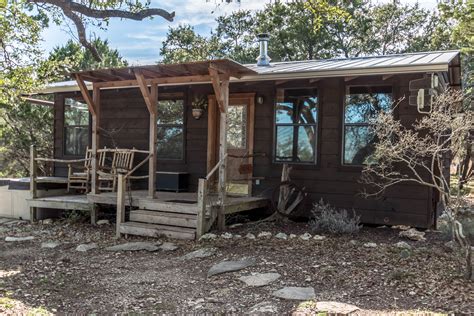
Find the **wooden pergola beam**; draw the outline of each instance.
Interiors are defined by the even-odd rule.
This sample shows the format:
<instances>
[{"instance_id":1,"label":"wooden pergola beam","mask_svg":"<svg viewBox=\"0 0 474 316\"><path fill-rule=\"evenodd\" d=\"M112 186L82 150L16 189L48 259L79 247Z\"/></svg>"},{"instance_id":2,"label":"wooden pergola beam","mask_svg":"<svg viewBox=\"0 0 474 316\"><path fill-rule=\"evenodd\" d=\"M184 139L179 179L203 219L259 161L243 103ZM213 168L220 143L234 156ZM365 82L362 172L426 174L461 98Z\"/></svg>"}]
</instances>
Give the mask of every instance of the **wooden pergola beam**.
<instances>
[{"instance_id":1,"label":"wooden pergola beam","mask_svg":"<svg viewBox=\"0 0 474 316\"><path fill-rule=\"evenodd\" d=\"M193 75L191 76L165 77L160 78L148 79L145 78L146 85L151 86L149 85L156 84L160 85L163 84L170 84L193 83L207 83L211 82L211 75ZM128 80L123 80L103 82L99 82L95 83L99 88L130 87L139 86L137 79L130 79ZM223 75L218 75L221 77Z\"/></svg>"},{"instance_id":2,"label":"wooden pergola beam","mask_svg":"<svg viewBox=\"0 0 474 316\"><path fill-rule=\"evenodd\" d=\"M136 79L146 104L149 112L152 113L156 113L155 103L153 103L151 94L149 89L145 78L143 74L140 70L136 70L135 73Z\"/></svg>"},{"instance_id":3,"label":"wooden pergola beam","mask_svg":"<svg viewBox=\"0 0 474 316\"><path fill-rule=\"evenodd\" d=\"M92 115L96 115L96 106L91 96L83 79L80 75L76 74L75 77L77 83L81 93L88 107L89 111Z\"/></svg>"}]
</instances>

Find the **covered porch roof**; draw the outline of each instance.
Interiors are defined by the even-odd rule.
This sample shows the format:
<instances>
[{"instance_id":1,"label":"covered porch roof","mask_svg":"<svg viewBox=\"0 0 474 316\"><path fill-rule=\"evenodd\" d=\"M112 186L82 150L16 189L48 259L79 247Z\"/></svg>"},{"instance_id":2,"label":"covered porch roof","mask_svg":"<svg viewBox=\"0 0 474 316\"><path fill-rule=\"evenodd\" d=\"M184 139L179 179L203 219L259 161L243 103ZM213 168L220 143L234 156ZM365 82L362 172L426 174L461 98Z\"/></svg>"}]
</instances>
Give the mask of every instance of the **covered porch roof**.
<instances>
[{"instance_id":1,"label":"covered porch roof","mask_svg":"<svg viewBox=\"0 0 474 316\"><path fill-rule=\"evenodd\" d=\"M241 64L229 59L218 59L214 60L191 62L175 64L162 64L139 66L133 66L118 68L101 69L76 72L70 74L75 80L79 77L84 80L99 88L136 86L138 85L137 76L142 76L145 81L148 85L155 84L162 84L212 82L212 74L223 75L236 78L251 75L256 75L257 72Z\"/></svg>"}]
</instances>

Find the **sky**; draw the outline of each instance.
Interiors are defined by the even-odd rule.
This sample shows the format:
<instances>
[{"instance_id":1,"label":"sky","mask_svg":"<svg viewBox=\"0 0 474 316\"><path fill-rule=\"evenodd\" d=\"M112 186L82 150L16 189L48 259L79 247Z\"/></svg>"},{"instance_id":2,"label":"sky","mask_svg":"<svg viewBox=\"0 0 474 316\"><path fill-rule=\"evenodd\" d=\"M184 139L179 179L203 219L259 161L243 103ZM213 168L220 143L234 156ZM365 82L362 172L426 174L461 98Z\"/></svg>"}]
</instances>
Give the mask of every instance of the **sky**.
<instances>
[{"instance_id":1,"label":"sky","mask_svg":"<svg viewBox=\"0 0 474 316\"><path fill-rule=\"evenodd\" d=\"M219 4L221 0L151 0L151 6L164 9L170 12L175 11L176 16L173 22L169 22L160 17L139 21L112 19L106 31L90 27L86 28L91 36L109 40L110 46L118 50L123 57L128 60L130 64L154 64L160 59L159 52L169 27L175 27L181 24L191 24L197 33L204 35L209 35L211 30L216 26L215 18L221 15L228 14L236 10L258 10L264 7L268 0L241 0L241 3ZM75 30L73 24L68 21L60 26L52 25L43 32L43 40L42 47L46 55L55 47L64 45L69 38L75 39ZM437 0L418 0L421 6L427 8L435 8ZM414 3L414 0L402 0L401 3ZM375 0L376 3L388 2L392 0Z\"/></svg>"}]
</instances>

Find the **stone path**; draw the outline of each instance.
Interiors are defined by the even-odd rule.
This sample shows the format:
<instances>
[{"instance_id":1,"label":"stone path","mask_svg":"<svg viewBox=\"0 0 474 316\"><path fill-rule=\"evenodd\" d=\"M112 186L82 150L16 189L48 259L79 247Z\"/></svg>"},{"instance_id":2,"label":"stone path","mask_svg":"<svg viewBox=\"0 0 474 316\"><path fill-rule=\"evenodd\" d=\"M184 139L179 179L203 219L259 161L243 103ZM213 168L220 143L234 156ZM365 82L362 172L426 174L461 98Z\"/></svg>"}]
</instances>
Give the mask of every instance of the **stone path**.
<instances>
[{"instance_id":1,"label":"stone path","mask_svg":"<svg viewBox=\"0 0 474 316\"><path fill-rule=\"evenodd\" d=\"M223 261L219 263L212 266L208 272L208 277L209 277L220 274L229 272L238 271L254 265L256 264L256 259L254 258L246 258L241 260L235 261Z\"/></svg>"}]
</instances>

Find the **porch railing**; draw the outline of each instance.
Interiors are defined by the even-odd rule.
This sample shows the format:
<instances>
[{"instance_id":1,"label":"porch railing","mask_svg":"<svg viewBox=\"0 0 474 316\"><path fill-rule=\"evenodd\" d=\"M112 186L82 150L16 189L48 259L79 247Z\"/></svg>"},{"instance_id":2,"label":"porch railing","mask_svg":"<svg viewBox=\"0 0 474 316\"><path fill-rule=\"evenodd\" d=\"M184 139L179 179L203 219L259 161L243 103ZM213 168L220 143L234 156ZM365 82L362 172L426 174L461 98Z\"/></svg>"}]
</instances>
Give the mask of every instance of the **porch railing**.
<instances>
[{"instance_id":1,"label":"porch railing","mask_svg":"<svg viewBox=\"0 0 474 316\"><path fill-rule=\"evenodd\" d=\"M216 206L222 207L223 205L219 205L211 202L209 191L210 186L209 185L212 177L219 169L222 164L224 164L227 158L227 154L225 154L222 160L220 160L206 176L205 178L200 178L198 184L198 207L197 220L196 237L199 238L209 230L218 216L218 211ZM221 204L225 203L224 201L220 201Z\"/></svg>"},{"instance_id":2,"label":"porch railing","mask_svg":"<svg viewBox=\"0 0 474 316\"><path fill-rule=\"evenodd\" d=\"M141 151L141 153L148 153L147 157L146 157L132 169L127 172L119 172L117 176L117 196L116 219L116 236L120 238L120 225L125 222L125 212L126 202L127 188L126 181L132 179L145 179L149 177L148 175L140 176L132 176L133 173L150 160L153 154L148 151ZM132 205L132 197L130 197L129 204L130 208Z\"/></svg>"}]
</instances>

